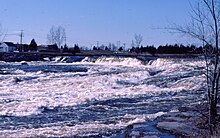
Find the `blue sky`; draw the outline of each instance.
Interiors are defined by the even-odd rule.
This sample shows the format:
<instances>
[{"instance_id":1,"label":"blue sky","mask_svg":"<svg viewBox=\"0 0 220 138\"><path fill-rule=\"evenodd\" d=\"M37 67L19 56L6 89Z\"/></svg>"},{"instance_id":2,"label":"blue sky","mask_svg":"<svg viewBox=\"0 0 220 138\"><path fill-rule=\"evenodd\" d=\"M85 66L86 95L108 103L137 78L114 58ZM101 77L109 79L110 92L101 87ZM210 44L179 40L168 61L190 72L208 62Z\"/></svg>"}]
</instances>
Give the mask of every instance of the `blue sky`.
<instances>
[{"instance_id":1,"label":"blue sky","mask_svg":"<svg viewBox=\"0 0 220 138\"><path fill-rule=\"evenodd\" d=\"M117 41L124 43L129 47L134 36L135 33L143 35L144 41L143 45L157 45L169 43L187 43L190 41L182 38L180 35L173 35L164 30L156 29L154 28L160 28L168 26L173 23L182 24L186 22L189 17L190 8L189 4L189 0L0 0L1 5L0 12L0 22L4 32L12 35L7 35L5 41L19 42L20 38L15 34L19 34L20 30L24 30L24 43L30 43L31 39L34 38L38 44L45 44L47 40L46 37L49 30L53 25L57 26L61 25L66 29L67 43L71 47L74 43L78 43L81 45L85 45L89 47L96 44L96 40L100 42L100 44L117 43Z\"/></svg>"}]
</instances>

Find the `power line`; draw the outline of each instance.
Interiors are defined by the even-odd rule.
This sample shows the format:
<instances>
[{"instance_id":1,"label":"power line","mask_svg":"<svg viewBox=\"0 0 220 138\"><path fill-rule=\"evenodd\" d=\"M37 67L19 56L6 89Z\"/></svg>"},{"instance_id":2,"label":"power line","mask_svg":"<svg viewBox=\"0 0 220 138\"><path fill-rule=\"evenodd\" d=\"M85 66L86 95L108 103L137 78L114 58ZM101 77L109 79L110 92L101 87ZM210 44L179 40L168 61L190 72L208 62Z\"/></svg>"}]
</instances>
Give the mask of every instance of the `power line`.
<instances>
[{"instance_id":1,"label":"power line","mask_svg":"<svg viewBox=\"0 0 220 138\"><path fill-rule=\"evenodd\" d=\"M13 33L15 34L12 33L10 34L5 34L6 36L11 35L13 35L20 36L20 32L19 34L17 33Z\"/></svg>"}]
</instances>

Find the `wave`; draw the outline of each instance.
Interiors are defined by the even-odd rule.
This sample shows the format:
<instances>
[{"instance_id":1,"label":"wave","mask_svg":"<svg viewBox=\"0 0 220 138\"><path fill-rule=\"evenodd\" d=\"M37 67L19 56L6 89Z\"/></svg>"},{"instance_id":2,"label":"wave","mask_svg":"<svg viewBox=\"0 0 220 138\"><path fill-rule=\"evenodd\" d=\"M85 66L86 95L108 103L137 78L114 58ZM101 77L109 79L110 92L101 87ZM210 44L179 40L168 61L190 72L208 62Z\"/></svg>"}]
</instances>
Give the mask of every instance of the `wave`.
<instances>
[{"instance_id":1,"label":"wave","mask_svg":"<svg viewBox=\"0 0 220 138\"><path fill-rule=\"evenodd\" d=\"M197 91L203 89L205 84L205 78L201 71L197 66L203 66L203 61L194 61L178 59L157 59L149 61L144 59L123 57L90 57L84 58L83 62L97 63L97 65L86 65L79 62L81 64L75 64L47 62L28 62L28 66L21 66L20 63L0 63L2 71L14 72L10 74L0 75L0 97L1 95L0 104L1 108L0 115L5 117L0 118L6 121L3 125L0 125L1 130L0 133L5 137L35 137L39 136L50 137L59 137L84 136L88 133L88 137L94 133L102 135L102 133L116 131L125 128L130 125L143 122L154 119L172 110L177 110L180 106L191 103L203 101L203 91ZM86 70L82 74L74 72L75 68ZM34 121L39 121L36 125ZM107 66L100 66L102 64ZM27 122L27 115L29 120Z\"/></svg>"},{"instance_id":2,"label":"wave","mask_svg":"<svg viewBox=\"0 0 220 138\"><path fill-rule=\"evenodd\" d=\"M175 62L173 61L175 60L171 59L157 58L159 59L149 61L148 64L149 65L157 67L166 66L164 65L172 64Z\"/></svg>"},{"instance_id":3,"label":"wave","mask_svg":"<svg viewBox=\"0 0 220 138\"><path fill-rule=\"evenodd\" d=\"M109 57L101 56L103 57L95 58L87 57L82 60L82 62L90 62L98 64L111 65L115 65L130 66L138 66L147 64L145 62L145 61L135 58L127 57Z\"/></svg>"},{"instance_id":4,"label":"wave","mask_svg":"<svg viewBox=\"0 0 220 138\"><path fill-rule=\"evenodd\" d=\"M182 65L185 66L186 62L188 65L192 64L192 59L188 59L174 58L150 58L144 57L146 58L132 57L116 57L114 56L110 57L103 56L101 57L86 57L80 61L84 63L86 62L89 63L103 64L108 65L114 65L131 66L136 66L145 65L155 67L166 67ZM197 60L199 61L194 61L194 63L196 62L201 62L201 60ZM199 65L203 65L200 63L199 63ZM192 65L190 66L194 66L196 65Z\"/></svg>"}]
</instances>

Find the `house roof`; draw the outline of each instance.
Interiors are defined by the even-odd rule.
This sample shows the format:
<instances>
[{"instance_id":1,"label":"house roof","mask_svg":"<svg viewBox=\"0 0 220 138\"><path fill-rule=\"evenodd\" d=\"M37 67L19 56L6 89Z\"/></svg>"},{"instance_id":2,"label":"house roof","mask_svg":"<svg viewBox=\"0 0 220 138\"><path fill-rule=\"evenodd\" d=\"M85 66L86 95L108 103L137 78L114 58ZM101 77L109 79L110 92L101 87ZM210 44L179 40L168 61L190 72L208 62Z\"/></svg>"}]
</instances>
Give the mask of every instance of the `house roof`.
<instances>
[{"instance_id":1,"label":"house roof","mask_svg":"<svg viewBox=\"0 0 220 138\"><path fill-rule=\"evenodd\" d=\"M3 42L10 47L16 47L16 45L14 43L10 42Z\"/></svg>"}]
</instances>

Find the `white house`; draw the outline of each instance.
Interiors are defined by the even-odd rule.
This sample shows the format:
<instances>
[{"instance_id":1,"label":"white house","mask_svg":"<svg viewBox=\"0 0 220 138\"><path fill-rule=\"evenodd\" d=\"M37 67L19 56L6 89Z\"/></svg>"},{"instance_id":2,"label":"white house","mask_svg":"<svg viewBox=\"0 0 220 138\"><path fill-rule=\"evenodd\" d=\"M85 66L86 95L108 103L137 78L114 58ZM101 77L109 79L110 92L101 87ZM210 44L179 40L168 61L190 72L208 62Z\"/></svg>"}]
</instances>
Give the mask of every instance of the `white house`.
<instances>
[{"instance_id":1,"label":"white house","mask_svg":"<svg viewBox=\"0 0 220 138\"><path fill-rule=\"evenodd\" d=\"M0 52L8 52L9 50L7 49L9 49L7 44L3 43L0 43Z\"/></svg>"},{"instance_id":2,"label":"white house","mask_svg":"<svg viewBox=\"0 0 220 138\"><path fill-rule=\"evenodd\" d=\"M16 45L11 42L1 42L0 45L0 52L12 52L16 51Z\"/></svg>"}]
</instances>

